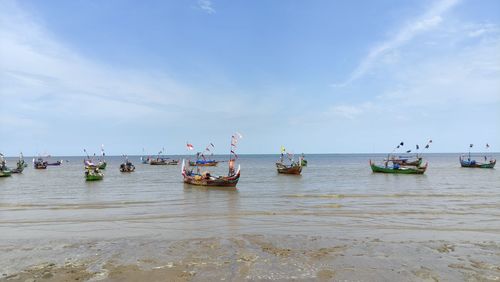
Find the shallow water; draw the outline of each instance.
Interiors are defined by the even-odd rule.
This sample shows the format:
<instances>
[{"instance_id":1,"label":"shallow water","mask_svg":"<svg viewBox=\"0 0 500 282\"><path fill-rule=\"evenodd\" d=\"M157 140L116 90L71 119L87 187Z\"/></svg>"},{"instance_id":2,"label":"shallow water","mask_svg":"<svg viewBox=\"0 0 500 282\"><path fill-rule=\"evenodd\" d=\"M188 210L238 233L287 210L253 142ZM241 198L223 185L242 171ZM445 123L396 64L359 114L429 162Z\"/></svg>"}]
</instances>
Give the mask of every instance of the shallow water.
<instances>
[{"instance_id":1,"label":"shallow water","mask_svg":"<svg viewBox=\"0 0 500 282\"><path fill-rule=\"evenodd\" d=\"M104 181L86 182L83 176L82 157L61 157L67 161L61 166L38 171L29 166L23 174L0 179L0 236L4 249L43 244L54 251L60 242L121 242L115 251L122 252L123 244L137 247L143 241L165 240L169 242L201 238L243 238L249 234L263 236L272 241L303 240L306 245L311 236L334 239L345 238L353 247L355 240L375 239L390 242L407 242L401 245L387 244L386 248L395 248L396 255L403 259L408 255L404 245L426 246L440 240L449 244L472 244L471 249L482 255L480 244L491 244L484 252L492 252L490 259L500 261L500 225L500 174L498 169L474 169L460 168L457 154L430 154L425 157L430 165L425 175L398 175L372 174L368 164L369 159L382 160L383 155L311 155L307 156L309 163L301 176L278 175L274 167L277 156L263 155L245 155L240 158L242 175L236 189L207 189L183 184L179 166L153 166L140 164L138 157L131 158L137 170L130 174L119 173L118 168L123 158L109 156ZM24 252L1 252L0 257L0 269L13 271L46 258L47 253L36 251L34 247ZM61 258L85 252L80 248L58 252ZM226 163L221 163L211 174L227 174ZM493 264L491 277L495 277L500 268ZM33 257L24 264L18 262L24 257ZM156 257L155 251L141 255ZM13 167L15 159L8 159L8 164ZM383 269L389 266L378 265Z\"/></svg>"}]
</instances>

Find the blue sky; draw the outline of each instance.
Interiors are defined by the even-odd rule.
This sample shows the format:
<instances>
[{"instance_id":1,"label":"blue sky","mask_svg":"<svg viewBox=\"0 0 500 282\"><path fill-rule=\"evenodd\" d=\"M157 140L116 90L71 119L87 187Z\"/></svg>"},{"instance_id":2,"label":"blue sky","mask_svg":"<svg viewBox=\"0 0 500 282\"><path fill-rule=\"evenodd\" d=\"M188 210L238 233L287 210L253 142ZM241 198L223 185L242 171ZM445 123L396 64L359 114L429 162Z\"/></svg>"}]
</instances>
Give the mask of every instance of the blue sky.
<instances>
[{"instance_id":1,"label":"blue sky","mask_svg":"<svg viewBox=\"0 0 500 282\"><path fill-rule=\"evenodd\" d=\"M243 133L239 153L278 153L282 144L295 153L369 153L389 151L402 140L407 144L425 144L429 138L434 140L431 152L452 152L467 151L469 142L477 145L479 151L487 142L495 152L500 150L500 0L389 1L124 1L19 1L0 0L0 151L10 156L22 151L27 155L39 154L66 155L83 154L83 148L97 152L103 143L108 154L140 154L143 147L151 154L164 147L169 154L184 153L187 140L201 150L210 142L216 143L216 153L227 153L231 134L236 131Z\"/></svg>"}]
</instances>

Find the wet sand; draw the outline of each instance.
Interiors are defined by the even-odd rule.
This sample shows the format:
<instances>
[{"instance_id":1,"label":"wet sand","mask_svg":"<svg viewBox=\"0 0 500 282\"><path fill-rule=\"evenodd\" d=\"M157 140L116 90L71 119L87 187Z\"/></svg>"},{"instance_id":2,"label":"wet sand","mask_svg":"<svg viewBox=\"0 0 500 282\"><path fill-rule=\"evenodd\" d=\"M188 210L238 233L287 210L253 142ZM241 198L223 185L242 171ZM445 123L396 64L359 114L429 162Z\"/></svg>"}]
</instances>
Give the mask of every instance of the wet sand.
<instances>
[{"instance_id":1,"label":"wet sand","mask_svg":"<svg viewBox=\"0 0 500 282\"><path fill-rule=\"evenodd\" d=\"M291 280L302 281L500 281L500 243L493 241L476 242L469 241L424 240L392 241L369 236L360 239L344 238L327 238L320 236L270 236L251 234L224 238L206 238L166 241L155 239L118 239L107 241L82 241L32 242L19 249L17 242L1 245L2 260L9 260L11 268L3 273L0 281L218 281L287 281Z\"/></svg>"}]
</instances>

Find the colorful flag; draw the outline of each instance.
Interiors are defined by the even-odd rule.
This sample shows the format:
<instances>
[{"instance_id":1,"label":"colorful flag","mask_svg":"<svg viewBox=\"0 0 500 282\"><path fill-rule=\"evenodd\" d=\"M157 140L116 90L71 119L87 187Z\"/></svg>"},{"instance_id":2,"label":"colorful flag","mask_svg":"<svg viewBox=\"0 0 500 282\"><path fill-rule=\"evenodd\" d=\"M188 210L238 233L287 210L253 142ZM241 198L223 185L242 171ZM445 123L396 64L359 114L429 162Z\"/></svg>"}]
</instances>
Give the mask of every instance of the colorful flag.
<instances>
[{"instance_id":1,"label":"colorful flag","mask_svg":"<svg viewBox=\"0 0 500 282\"><path fill-rule=\"evenodd\" d=\"M429 144L428 143L425 147L427 150L429 148Z\"/></svg>"},{"instance_id":2,"label":"colorful flag","mask_svg":"<svg viewBox=\"0 0 500 282\"><path fill-rule=\"evenodd\" d=\"M229 151L235 156L235 160L236 158L237 160L238 156L233 150Z\"/></svg>"},{"instance_id":3,"label":"colorful flag","mask_svg":"<svg viewBox=\"0 0 500 282\"><path fill-rule=\"evenodd\" d=\"M212 143L209 144L214 148L215 148L214 144Z\"/></svg>"},{"instance_id":4,"label":"colorful flag","mask_svg":"<svg viewBox=\"0 0 500 282\"><path fill-rule=\"evenodd\" d=\"M286 152L286 150L284 146L281 146L281 151L282 153Z\"/></svg>"},{"instance_id":5,"label":"colorful flag","mask_svg":"<svg viewBox=\"0 0 500 282\"><path fill-rule=\"evenodd\" d=\"M402 142L401 141L400 146L404 146L404 142Z\"/></svg>"},{"instance_id":6,"label":"colorful flag","mask_svg":"<svg viewBox=\"0 0 500 282\"><path fill-rule=\"evenodd\" d=\"M187 145L187 150L194 150L194 146L192 144L188 143L187 143L186 147Z\"/></svg>"}]
</instances>

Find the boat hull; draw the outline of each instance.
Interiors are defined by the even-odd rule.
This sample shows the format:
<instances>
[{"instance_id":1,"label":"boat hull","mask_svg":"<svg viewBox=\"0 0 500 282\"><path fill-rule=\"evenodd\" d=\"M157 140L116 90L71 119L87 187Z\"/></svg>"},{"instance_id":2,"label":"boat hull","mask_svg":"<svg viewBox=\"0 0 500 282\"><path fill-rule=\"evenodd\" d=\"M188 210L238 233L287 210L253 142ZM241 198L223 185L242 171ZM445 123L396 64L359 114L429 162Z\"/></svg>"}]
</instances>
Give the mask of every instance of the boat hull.
<instances>
[{"instance_id":1,"label":"boat hull","mask_svg":"<svg viewBox=\"0 0 500 282\"><path fill-rule=\"evenodd\" d=\"M276 163L276 165L278 173L285 174L300 175L302 170L302 166L298 165L292 165L288 166L281 163Z\"/></svg>"},{"instance_id":2,"label":"boat hull","mask_svg":"<svg viewBox=\"0 0 500 282\"><path fill-rule=\"evenodd\" d=\"M86 180L87 181L96 181L103 180L103 175L87 175L85 176Z\"/></svg>"},{"instance_id":3,"label":"boat hull","mask_svg":"<svg viewBox=\"0 0 500 282\"><path fill-rule=\"evenodd\" d=\"M7 177L11 176L12 172L9 170L0 170L0 177Z\"/></svg>"},{"instance_id":4,"label":"boat hull","mask_svg":"<svg viewBox=\"0 0 500 282\"><path fill-rule=\"evenodd\" d=\"M385 167L375 165L370 159L370 166L371 168L373 173L380 173L401 174L424 174L427 168L427 163L425 166L421 167L405 167L405 166L397 168Z\"/></svg>"}]
</instances>

